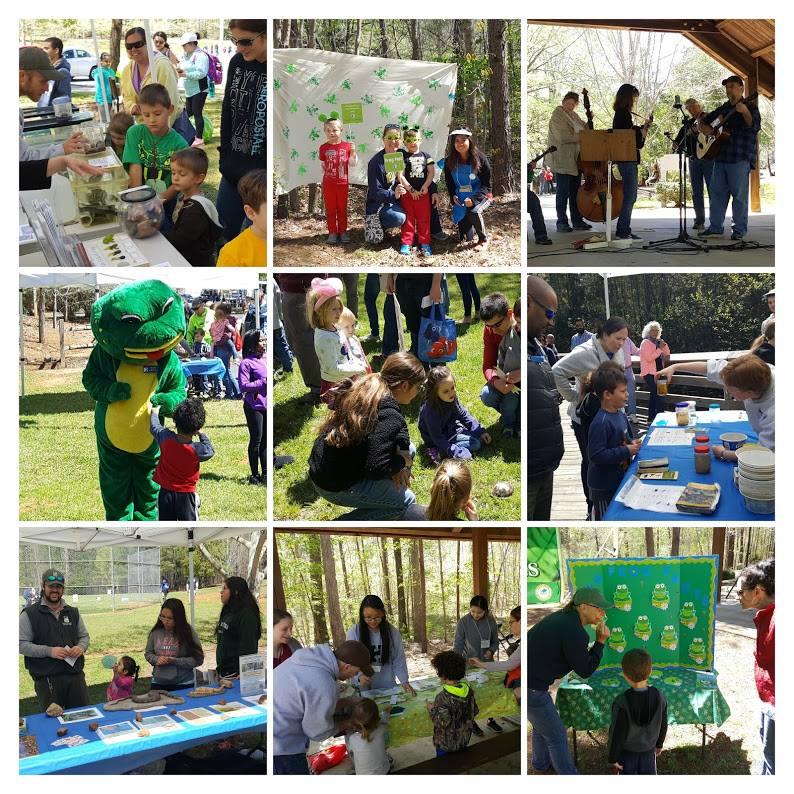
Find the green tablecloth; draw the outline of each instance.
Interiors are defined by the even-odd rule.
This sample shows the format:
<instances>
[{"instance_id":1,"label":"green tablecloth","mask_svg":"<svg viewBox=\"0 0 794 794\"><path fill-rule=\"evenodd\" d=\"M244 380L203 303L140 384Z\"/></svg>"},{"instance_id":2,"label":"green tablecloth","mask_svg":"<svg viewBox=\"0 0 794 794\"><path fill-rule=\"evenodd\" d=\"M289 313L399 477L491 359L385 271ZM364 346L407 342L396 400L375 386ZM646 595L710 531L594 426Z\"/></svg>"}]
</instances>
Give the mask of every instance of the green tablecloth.
<instances>
[{"instance_id":1,"label":"green tablecloth","mask_svg":"<svg viewBox=\"0 0 794 794\"><path fill-rule=\"evenodd\" d=\"M396 747L424 738L432 736L432 724L425 703L433 700L440 691L440 684L436 678L425 678L410 681L412 685L432 680L436 685L431 688L417 690L417 698L404 694L398 696L398 705L405 708L405 712L393 716L389 722L389 747ZM519 714L519 706L512 690L503 687L504 673L486 673L489 680L485 683L467 681L473 687L475 697L479 710L477 721L484 721L491 717L496 717ZM381 708L389 704L389 697L381 698L374 698Z\"/></svg>"},{"instance_id":2,"label":"green tablecloth","mask_svg":"<svg viewBox=\"0 0 794 794\"><path fill-rule=\"evenodd\" d=\"M650 683L664 694L668 703L668 723L673 724L710 724L721 725L730 715L730 707L717 686L717 674L678 667L666 667L653 670ZM614 698L628 687L619 668L599 669L590 678L583 680L572 674L563 679L557 692L556 705L565 726L578 730L593 730L609 728L611 720L611 709Z\"/></svg>"}]
</instances>

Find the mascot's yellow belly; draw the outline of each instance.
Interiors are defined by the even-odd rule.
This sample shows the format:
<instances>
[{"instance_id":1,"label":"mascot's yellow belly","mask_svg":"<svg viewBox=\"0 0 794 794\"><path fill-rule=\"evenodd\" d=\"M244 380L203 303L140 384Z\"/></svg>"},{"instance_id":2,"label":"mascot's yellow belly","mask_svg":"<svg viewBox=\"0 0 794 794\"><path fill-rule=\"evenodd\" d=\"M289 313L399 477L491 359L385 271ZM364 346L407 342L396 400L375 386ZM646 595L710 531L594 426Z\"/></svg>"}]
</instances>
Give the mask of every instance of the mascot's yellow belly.
<instances>
[{"instance_id":1,"label":"mascot's yellow belly","mask_svg":"<svg viewBox=\"0 0 794 794\"><path fill-rule=\"evenodd\" d=\"M130 399L114 402L108 405L106 414L105 427L109 441L117 448L130 453L142 453L150 447L153 441L150 429L149 413L147 405L157 386L158 378L156 365L150 365L152 372L144 372L144 365L132 365L121 361L116 374L116 380L130 384L131 394Z\"/></svg>"}]
</instances>

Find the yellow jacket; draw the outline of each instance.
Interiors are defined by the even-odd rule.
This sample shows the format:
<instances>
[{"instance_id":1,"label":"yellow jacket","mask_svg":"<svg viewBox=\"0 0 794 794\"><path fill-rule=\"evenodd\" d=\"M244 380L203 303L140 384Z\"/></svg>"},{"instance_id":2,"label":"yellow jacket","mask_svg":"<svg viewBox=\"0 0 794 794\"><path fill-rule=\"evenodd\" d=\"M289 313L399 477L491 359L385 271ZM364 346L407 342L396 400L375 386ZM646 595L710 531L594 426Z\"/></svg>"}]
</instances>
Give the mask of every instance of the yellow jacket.
<instances>
[{"instance_id":1,"label":"yellow jacket","mask_svg":"<svg viewBox=\"0 0 794 794\"><path fill-rule=\"evenodd\" d=\"M167 90L171 99L174 109L169 118L171 128L183 109L183 102L178 91L178 74L168 58L159 54L150 52L150 67L142 83L140 88L153 83L158 83L164 86ZM134 105L138 104L139 98L133 87L132 78L132 70L134 63L131 61L126 64L121 74L121 91L125 109L129 112Z\"/></svg>"}]
</instances>

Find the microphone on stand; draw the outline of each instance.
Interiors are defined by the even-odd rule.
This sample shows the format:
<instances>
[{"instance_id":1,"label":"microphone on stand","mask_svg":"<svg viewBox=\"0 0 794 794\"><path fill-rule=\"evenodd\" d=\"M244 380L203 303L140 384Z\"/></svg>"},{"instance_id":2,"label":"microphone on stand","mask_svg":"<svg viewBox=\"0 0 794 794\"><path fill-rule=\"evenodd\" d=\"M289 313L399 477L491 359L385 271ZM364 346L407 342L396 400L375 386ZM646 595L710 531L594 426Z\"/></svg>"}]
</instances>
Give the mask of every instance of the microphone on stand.
<instances>
[{"instance_id":1,"label":"microphone on stand","mask_svg":"<svg viewBox=\"0 0 794 794\"><path fill-rule=\"evenodd\" d=\"M681 98L680 100L680 95L675 95L673 108L680 109L682 108Z\"/></svg>"}]
</instances>

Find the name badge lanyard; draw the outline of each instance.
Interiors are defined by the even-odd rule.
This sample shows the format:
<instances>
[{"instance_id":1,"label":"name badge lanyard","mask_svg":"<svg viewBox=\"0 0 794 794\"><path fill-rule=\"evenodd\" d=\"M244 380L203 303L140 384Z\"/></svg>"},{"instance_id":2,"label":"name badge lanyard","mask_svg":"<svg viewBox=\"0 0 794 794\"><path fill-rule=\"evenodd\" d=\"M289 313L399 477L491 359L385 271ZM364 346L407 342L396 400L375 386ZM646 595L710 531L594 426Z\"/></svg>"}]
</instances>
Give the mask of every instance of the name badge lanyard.
<instances>
[{"instance_id":1,"label":"name badge lanyard","mask_svg":"<svg viewBox=\"0 0 794 794\"><path fill-rule=\"evenodd\" d=\"M474 622L480 637L480 646L481 650L488 649L490 646L490 631L488 627L488 636L484 639L480 630L479 621L475 620Z\"/></svg>"}]
</instances>

